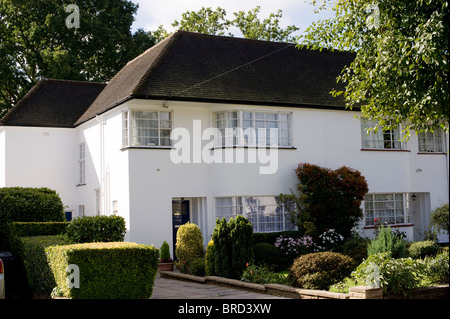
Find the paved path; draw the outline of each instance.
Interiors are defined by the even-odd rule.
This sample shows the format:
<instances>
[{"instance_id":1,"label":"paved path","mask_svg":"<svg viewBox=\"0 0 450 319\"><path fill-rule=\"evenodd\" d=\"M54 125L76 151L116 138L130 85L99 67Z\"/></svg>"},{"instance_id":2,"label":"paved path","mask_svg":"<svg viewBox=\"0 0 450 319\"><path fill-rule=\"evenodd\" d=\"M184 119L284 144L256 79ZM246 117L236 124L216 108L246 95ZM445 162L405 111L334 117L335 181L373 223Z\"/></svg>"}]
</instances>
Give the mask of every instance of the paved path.
<instances>
[{"instance_id":1,"label":"paved path","mask_svg":"<svg viewBox=\"0 0 450 319\"><path fill-rule=\"evenodd\" d=\"M274 296L269 294L253 292L245 290L222 287L210 284L205 284L173 279L161 278L158 272L155 282L152 295L150 299L286 299L286 298Z\"/></svg>"}]
</instances>

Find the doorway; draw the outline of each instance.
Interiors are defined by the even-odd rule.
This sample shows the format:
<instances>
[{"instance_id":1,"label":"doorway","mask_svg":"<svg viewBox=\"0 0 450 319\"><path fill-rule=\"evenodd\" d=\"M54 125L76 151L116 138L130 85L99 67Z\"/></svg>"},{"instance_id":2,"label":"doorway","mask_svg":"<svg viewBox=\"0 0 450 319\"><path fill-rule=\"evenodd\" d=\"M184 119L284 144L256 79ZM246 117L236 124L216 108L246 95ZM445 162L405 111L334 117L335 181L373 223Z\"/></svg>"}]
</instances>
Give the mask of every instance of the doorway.
<instances>
[{"instance_id":1,"label":"doorway","mask_svg":"<svg viewBox=\"0 0 450 319\"><path fill-rule=\"evenodd\" d=\"M176 258L175 249L176 245L176 241L178 228L182 225L187 223L190 219L190 205L189 200L185 200L181 199L182 200L172 200L172 213L173 235L173 251L174 261Z\"/></svg>"}]
</instances>

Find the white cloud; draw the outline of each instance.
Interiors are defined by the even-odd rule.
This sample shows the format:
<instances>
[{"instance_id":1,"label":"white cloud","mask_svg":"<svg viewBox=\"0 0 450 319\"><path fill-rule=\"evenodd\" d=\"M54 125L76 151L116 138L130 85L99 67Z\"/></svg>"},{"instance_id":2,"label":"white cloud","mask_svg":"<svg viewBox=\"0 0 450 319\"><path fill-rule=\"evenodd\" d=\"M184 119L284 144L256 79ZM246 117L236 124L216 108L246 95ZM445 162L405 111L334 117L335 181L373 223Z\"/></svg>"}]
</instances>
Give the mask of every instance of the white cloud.
<instances>
[{"instance_id":1,"label":"white cloud","mask_svg":"<svg viewBox=\"0 0 450 319\"><path fill-rule=\"evenodd\" d=\"M163 25L166 30L171 31L175 31L171 25L174 20L179 20L183 12L190 11L197 11L204 7L212 7L213 9L220 7L226 10L228 19L233 18L233 12L242 11L249 11L257 6L261 6L260 19L266 18L270 13L274 13L281 9L283 16L279 24L283 26L294 25L300 28L301 33L309 26L312 21L317 20L319 16L313 13L313 6L301 0L279 0L275 1L271 0L220 0L191 0L187 1L179 0L131 0L135 3L139 3L139 7L133 27L134 30L141 28L147 31L155 31L159 25ZM325 16L321 13L321 17Z\"/></svg>"}]
</instances>

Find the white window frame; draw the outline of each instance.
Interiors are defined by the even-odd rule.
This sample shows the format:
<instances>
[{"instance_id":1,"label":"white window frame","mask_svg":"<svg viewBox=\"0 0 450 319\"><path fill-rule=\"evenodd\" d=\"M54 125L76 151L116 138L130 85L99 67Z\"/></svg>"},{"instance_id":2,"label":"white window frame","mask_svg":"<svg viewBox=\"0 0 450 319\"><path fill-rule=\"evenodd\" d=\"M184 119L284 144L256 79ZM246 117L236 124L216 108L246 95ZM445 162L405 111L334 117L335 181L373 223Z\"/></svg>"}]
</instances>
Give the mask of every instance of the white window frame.
<instances>
[{"instance_id":1,"label":"white window frame","mask_svg":"<svg viewBox=\"0 0 450 319\"><path fill-rule=\"evenodd\" d=\"M213 119L214 127L220 130L222 134L222 140L216 139L215 146L231 147L266 146L277 145L281 148L285 147L288 148L293 148L293 127L292 123L293 113L291 112L259 110L228 110L224 111L217 111L213 113ZM267 133L268 128L267 125L268 122L277 122L276 128L278 133L276 137L277 140L271 139ZM266 141L261 142L258 138L258 133L257 122L263 122L264 124L262 128L266 130ZM286 143L282 143L283 135L281 132L287 132ZM268 119L266 118L270 115L277 115L277 120ZM252 128L256 136L248 136L247 134L253 131L245 129ZM251 119L245 119L244 114L251 114ZM256 115L264 115L264 119L257 119ZM244 125L244 122L248 122L251 121L251 126ZM287 120L283 122L282 117L287 116ZM222 119L218 119L218 114L222 114ZM283 128L283 124L287 125L287 128ZM218 124L220 120L221 125Z\"/></svg>"},{"instance_id":2,"label":"white window frame","mask_svg":"<svg viewBox=\"0 0 450 319\"><path fill-rule=\"evenodd\" d=\"M444 153L443 136L443 130L439 128L433 131L431 131L418 133L418 153Z\"/></svg>"},{"instance_id":3,"label":"white window frame","mask_svg":"<svg viewBox=\"0 0 450 319\"><path fill-rule=\"evenodd\" d=\"M364 226L367 227L375 226L380 224L399 225L410 224L408 193L393 193L374 193L366 194L364 200ZM387 197L384 199L381 197Z\"/></svg>"},{"instance_id":4,"label":"white window frame","mask_svg":"<svg viewBox=\"0 0 450 319\"><path fill-rule=\"evenodd\" d=\"M277 196L235 196L231 197L215 197L215 208L216 218L220 219L224 217L228 221L231 217L236 218L236 216L240 215L248 219L252 222L254 232L268 233L292 230L296 230L298 228L289 221L289 212L285 207L285 205L277 200ZM267 207L276 206L273 210L281 209L281 213L267 214ZM265 199L275 199L276 204L270 203L260 204ZM220 205L219 201L228 199L229 205ZM249 206L248 202L250 198L255 201L254 206ZM218 210L229 210L229 214L220 214Z\"/></svg>"},{"instance_id":5,"label":"white window frame","mask_svg":"<svg viewBox=\"0 0 450 319\"><path fill-rule=\"evenodd\" d=\"M173 111L149 110L126 110L122 112L122 144L123 148L133 147L146 148L172 148L172 142L170 139L170 134L173 129L174 118L173 117ZM137 120L135 115L139 113L157 113L157 127L153 128L143 128L136 127ZM137 133L140 129L145 130L157 130L157 136L138 136ZM158 141L153 144L143 144L137 140L141 139L155 139ZM165 120L161 119L161 113L165 113L169 114L169 120ZM162 122L169 122L170 124L168 128L162 126ZM167 130L170 132L167 136L162 136L161 132ZM161 145L163 139L168 141L170 145ZM141 120L145 120L145 118L141 118ZM156 119L148 119L149 121Z\"/></svg>"},{"instance_id":6,"label":"white window frame","mask_svg":"<svg viewBox=\"0 0 450 319\"><path fill-rule=\"evenodd\" d=\"M78 185L85 185L86 183L86 167L85 163L86 151L86 144L87 143L83 142L79 144L78 161Z\"/></svg>"},{"instance_id":7,"label":"white window frame","mask_svg":"<svg viewBox=\"0 0 450 319\"><path fill-rule=\"evenodd\" d=\"M368 129L376 127L376 122L362 118L361 119L361 127L362 149L385 150L402 150L406 149L406 143L401 140L401 126L391 130L383 131L382 127L379 127L377 132L371 130L368 135Z\"/></svg>"},{"instance_id":8,"label":"white window frame","mask_svg":"<svg viewBox=\"0 0 450 319\"><path fill-rule=\"evenodd\" d=\"M79 205L78 208L78 217L80 217L80 218L85 216L85 206L83 205Z\"/></svg>"}]
</instances>

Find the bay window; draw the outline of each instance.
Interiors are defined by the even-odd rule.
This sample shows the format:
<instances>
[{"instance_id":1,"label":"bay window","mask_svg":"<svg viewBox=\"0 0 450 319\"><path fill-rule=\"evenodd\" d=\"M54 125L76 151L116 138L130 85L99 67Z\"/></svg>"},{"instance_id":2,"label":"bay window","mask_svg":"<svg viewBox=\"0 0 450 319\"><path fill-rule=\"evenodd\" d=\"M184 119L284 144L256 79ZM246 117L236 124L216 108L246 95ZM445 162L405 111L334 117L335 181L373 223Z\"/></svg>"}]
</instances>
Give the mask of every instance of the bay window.
<instances>
[{"instance_id":1,"label":"bay window","mask_svg":"<svg viewBox=\"0 0 450 319\"><path fill-rule=\"evenodd\" d=\"M220 131L221 137L216 142L218 146L267 146L276 145L282 147L288 147L292 146L292 113L282 112L270 112L248 111L241 110L237 111L224 111L214 113L214 119L216 128Z\"/></svg>"},{"instance_id":2,"label":"bay window","mask_svg":"<svg viewBox=\"0 0 450 319\"><path fill-rule=\"evenodd\" d=\"M258 197L254 196L248 196L244 197L217 197L215 201L216 205L216 217L220 219L224 217L228 221L231 217L235 218L236 216L240 215L246 218L252 223L254 232L274 232L290 230L294 230L297 228L290 222L290 214L283 204L279 202L277 197L273 196L262 196Z\"/></svg>"},{"instance_id":3,"label":"bay window","mask_svg":"<svg viewBox=\"0 0 450 319\"><path fill-rule=\"evenodd\" d=\"M124 111L122 119L123 123L123 133L122 137L123 141L123 147L171 147L170 135L173 125L173 114L169 111Z\"/></svg>"}]
</instances>

